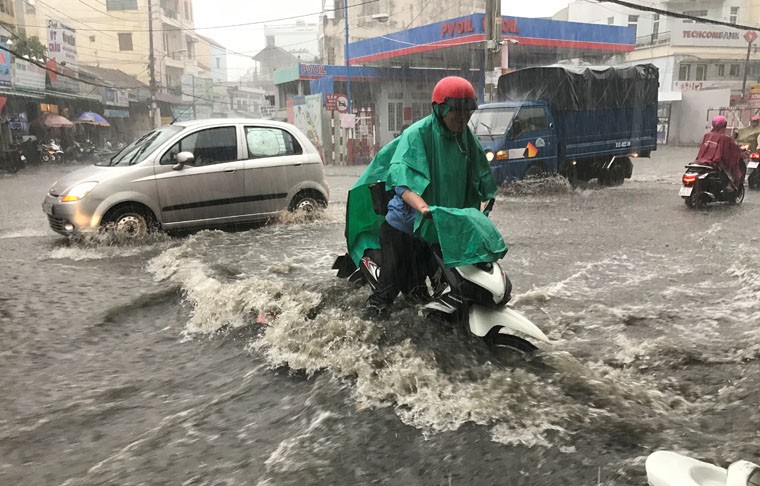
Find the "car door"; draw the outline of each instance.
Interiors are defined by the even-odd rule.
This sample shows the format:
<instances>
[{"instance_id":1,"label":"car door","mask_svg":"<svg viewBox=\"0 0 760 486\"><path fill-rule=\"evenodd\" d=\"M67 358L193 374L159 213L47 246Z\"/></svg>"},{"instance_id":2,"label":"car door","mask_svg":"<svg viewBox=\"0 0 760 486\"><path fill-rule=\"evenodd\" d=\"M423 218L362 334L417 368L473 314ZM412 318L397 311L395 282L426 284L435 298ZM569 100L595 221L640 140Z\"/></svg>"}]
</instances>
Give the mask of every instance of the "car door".
<instances>
[{"instance_id":1,"label":"car door","mask_svg":"<svg viewBox=\"0 0 760 486\"><path fill-rule=\"evenodd\" d=\"M234 220L245 213L245 183L242 175L244 163L240 158L237 128L234 124L197 130L184 136L161 155L159 162L156 166L156 179L163 222L167 224L176 223L211 224ZM180 168L175 168L176 155L181 152L191 152L194 156L194 160Z\"/></svg>"},{"instance_id":2,"label":"car door","mask_svg":"<svg viewBox=\"0 0 760 486\"><path fill-rule=\"evenodd\" d=\"M514 163L513 172L518 178L522 178L528 168L532 166L540 167L549 172L557 172L557 138L552 120L544 106L524 106L519 109L508 133L510 150L509 155L509 161Z\"/></svg>"},{"instance_id":3,"label":"car door","mask_svg":"<svg viewBox=\"0 0 760 486\"><path fill-rule=\"evenodd\" d=\"M243 128L246 147L245 174L245 184L249 210L251 214L264 214L277 212L287 208L288 201L287 197L290 189L302 179L304 156L302 147L291 133L280 127L245 125Z\"/></svg>"}]
</instances>

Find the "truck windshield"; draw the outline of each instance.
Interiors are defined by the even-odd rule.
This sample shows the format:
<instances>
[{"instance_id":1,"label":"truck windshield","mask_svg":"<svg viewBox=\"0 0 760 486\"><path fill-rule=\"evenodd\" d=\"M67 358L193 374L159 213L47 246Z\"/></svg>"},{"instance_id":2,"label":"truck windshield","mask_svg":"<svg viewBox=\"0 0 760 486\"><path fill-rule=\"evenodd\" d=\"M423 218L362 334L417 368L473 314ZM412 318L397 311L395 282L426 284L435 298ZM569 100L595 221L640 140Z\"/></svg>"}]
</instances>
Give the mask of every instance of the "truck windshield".
<instances>
[{"instance_id":1,"label":"truck windshield","mask_svg":"<svg viewBox=\"0 0 760 486\"><path fill-rule=\"evenodd\" d=\"M516 109L504 107L505 108L499 108L479 109L474 112L470 120L470 127L478 138L492 138L504 135Z\"/></svg>"},{"instance_id":2,"label":"truck windshield","mask_svg":"<svg viewBox=\"0 0 760 486\"><path fill-rule=\"evenodd\" d=\"M101 162L94 164L105 166L121 166L134 165L143 161L157 148L167 140L184 128L176 125L169 125L149 132L132 142L119 152L107 162Z\"/></svg>"}]
</instances>

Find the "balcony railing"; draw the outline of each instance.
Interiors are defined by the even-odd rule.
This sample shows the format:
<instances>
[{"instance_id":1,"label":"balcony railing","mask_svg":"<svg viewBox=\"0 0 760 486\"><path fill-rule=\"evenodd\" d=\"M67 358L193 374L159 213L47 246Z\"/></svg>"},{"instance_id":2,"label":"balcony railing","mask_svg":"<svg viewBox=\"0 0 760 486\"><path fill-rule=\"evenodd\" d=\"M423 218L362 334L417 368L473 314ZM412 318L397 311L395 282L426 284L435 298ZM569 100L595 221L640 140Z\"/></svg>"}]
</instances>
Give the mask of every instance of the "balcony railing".
<instances>
[{"instance_id":1,"label":"balcony railing","mask_svg":"<svg viewBox=\"0 0 760 486\"><path fill-rule=\"evenodd\" d=\"M671 37L670 32L663 32L656 35L650 35L637 37L636 40L635 47L638 48L652 47L664 45L669 45Z\"/></svg>"}]
</instances>

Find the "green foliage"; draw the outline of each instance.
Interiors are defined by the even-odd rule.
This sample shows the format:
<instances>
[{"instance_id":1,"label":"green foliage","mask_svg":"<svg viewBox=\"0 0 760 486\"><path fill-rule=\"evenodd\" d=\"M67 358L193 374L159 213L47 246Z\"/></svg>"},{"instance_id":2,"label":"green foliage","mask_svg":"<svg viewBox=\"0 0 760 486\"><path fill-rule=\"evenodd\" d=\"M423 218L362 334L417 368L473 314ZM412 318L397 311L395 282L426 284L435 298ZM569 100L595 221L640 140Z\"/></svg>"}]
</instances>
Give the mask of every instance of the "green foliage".
<instances>
[{"instance_id":1,"label":"green foliage","mask_svg":"<svg viewBox=\"0 0 760 486\"><path fill-rule=\"evenodd\" d=\"M35 36L28 37L24 34L20 34L14 42L12 49L19 54L23 56L35 57L39 59L43 59L46 58L46 46L40 42L39 38Z\"/></svg>"}]
</instances>

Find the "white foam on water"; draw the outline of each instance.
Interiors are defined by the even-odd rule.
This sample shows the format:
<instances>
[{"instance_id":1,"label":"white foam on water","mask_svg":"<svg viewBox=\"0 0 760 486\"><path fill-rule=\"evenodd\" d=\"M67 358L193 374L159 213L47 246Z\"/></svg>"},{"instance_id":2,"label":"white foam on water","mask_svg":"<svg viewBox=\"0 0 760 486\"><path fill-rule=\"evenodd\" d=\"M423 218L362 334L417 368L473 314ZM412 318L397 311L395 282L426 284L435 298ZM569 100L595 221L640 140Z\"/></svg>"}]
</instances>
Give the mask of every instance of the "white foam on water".
<instances>
[{"instance_id":1,"label":"white foam on water","mask_svg":"<svg viewBox=\"0 0 760 486\"><path fill-rule=\"evenodd\" d=\"M328 461L319 456L338 447L320 434L328 421L339 420L340 416L328 411L321 411L308 423L303 424L301 433L283 440L264 462L268 473L281 473L298 471L304 468L307 463L309 467L320 466L329 466Z\"/></svg>"},{"instance_id":2,"label":"white foam on water","mask_svg":"<svg viewBox=\"0 0 760 486\"><path fill-rule=\"evenodd\" d=\"M199 258L191 239L183 245L167 250L149 262L148 269L157 281L168 281L181 286L185 300L192 305L190 321L185 326L186 335L211 333L227 327L236 328L256 322L260 315L263 320L299 318L319 303L320 295L315 293L303 290L294 295L286 296L286 291L294 294L293 290L286 290L281 283L255 276L225 282L216 277L211 267Z\"/></svg>"}]
</instances>

